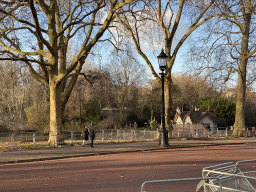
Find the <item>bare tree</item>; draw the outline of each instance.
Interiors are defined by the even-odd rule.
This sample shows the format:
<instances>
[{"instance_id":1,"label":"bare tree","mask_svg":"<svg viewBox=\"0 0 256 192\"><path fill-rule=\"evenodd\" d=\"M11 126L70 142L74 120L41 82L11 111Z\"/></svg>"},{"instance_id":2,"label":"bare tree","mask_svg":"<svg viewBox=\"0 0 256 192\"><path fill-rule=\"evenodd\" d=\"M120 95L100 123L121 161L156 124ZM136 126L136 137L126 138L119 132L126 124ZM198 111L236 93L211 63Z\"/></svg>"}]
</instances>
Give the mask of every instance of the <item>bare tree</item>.
<instances>
[{"instance_id":1,"label":"bare tree","mask_svg":"<svg viewBox=\"0 0 256 192\"><path fill-rule=\"evenodd\" d=\"M23 106L25 95L25 87L21 85L23 84L22 77L22 67L17 64L14 63L16 62L7 61L3 62L3 60L0 65L0 83L1 81L0 88L0 111L1 117L0 122L1 124L5 124L8 129L11 130L19 130L23 128L24 128L25 123L24 112L24 106Z\"/></svg>"},{"instance_id":2,"label":"bare tree","mask_svg":"<svg viewBox=\"0 0 256 192\"><path fill-rule=\"evenodd\" d=\"M197 59L203 61L204 65L199 67L201 71L205 70L207 72L206 76L214 76L225 81L232 80L236 81L236 112L233 135L238 136L245 136L245 109L246 89L255 79L255 54L256 50L255 37L255 10L256 6L254 0L237 0L233 1L221 0L216 8L218 9L218 14L220 19L213 23L211 29L205 38L201 38L202 41L198 41L198 45L200 45L200 51L194 47L192 51L194 55L196 55ZM197 61L192 59L195 63Z\"/></svg>"},{"instance_id":3,"label":"bare tree","mask_svg":"<svg viewBox=\"0 0 256 192\"><path fill-rule=\"evenodd\" d=\"M7 1L1 0L0 16L0 40L1 60L8 60L23 61L33 77L40 82L48 87L50 91L50 124L49 143L53 145L57 144L57 140L60 129L62 125L62 118L64 109L67 102L85 61L91 53L93 47L99 40L112 22L114 13L120 8L125 5L132 2L134 0L94 0L90 1L82 0L47 0ZM67 50L71 39L75 39L78 52L68 63L67 58Z\"/></svg>"},{"instance_id":4,"label":"bare tree","mask_svg":"<svg viewBox=\"0 0 256 192\"><path fill-rule=\"evenodd\" d=\"M217 92L215 87L207 82L206 82L204 78L203 78L198 75L192 74L194 75L190 75L186 73L184 74L173 74L173 105L176 107L183 107L190 110L194 107L195 107L202 97L209 97L213 98L217 97L220 93Z\"/></svg>"},{"instance_id":5,"label":"bare tree","mask_svg":"<svg viewBox=\"0 0 256 192\"><path fill-rule=\"evenodd\" d=\"M153 61L148 53L152 53L160 47L164 47L166 53L168 57L165 80L165 111L167 127L171 128L170 125L170 120L173 109L172 108L172 94L171 90L172 82L171 73L178 52L184 43L186 39L190 36L192 32L208 20L215 16L215 15L210 12L211 7L213 6L215 1L188 1L184 0L176 1L165 0L167 1L156 0L150 1L145 0L140 2L135 6L130 6L126 9L122 8L120 12L115 12L119 23L125 28L120 30L118 34L125 34L130 37L137 51L146 62L155 78L159 81L161 81L161 79L154 68L152 63ZM159 46L154 42L161 42Z\"/></svg>"},{"instance_id":6,"label":"bare tree","mask_svg":"<svg viewBox=\"0 0 256 192\"><path fill-rule=\"evenodd\" d=\"M118 108L120 123L124 120L128 112L136 113L137 109L141 106L139 105L140 99L140 90L145 84L148 78L145 72L145 68L134 56L130 55L125 52L114 52L111 59L109 64L104 67L108 75L109 80L104 82L111 82L110 87L105 83L109 87L105 87L100 88L102 93L107 93L105 92L111 90L110 94L106 94L107 98L112 98L113 100L105 104L111 104L106 107L114 107Z\"/></svg>"}]
</instances>

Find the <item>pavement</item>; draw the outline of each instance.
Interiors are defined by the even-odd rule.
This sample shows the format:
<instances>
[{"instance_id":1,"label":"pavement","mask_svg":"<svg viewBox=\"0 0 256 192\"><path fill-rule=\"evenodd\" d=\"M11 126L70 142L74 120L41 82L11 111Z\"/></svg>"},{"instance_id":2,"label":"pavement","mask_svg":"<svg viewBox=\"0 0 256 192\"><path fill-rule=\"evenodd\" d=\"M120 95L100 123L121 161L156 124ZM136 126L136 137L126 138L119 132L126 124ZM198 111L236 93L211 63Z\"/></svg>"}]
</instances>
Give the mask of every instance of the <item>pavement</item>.
<instances>
[{"instance_id":1,"label":"pavement","mask_svg":"<svg viewBox=\"0 0 256 192\"><path fill-rule=\"evenodd\" d=\"M256 138L216 138L218 139L204 140L199 140L175 139L169 140L169 147L160 147L158 141L144 142L137 142L112 144L102 144L104 143L95 144L93 148L88 145L84 147L80 145L69 146L65 146L54 148L28 149L8 151L4 151L0 152L0 165L9 164L28 162L40 161L60 159L68 158L83 157L88 156L109 154L122 153L134 152L154 150L174 149L179 148L197 147L206 146L229 145L236 145L248 143L256 143Z\"/></svg>"}]
</instances>

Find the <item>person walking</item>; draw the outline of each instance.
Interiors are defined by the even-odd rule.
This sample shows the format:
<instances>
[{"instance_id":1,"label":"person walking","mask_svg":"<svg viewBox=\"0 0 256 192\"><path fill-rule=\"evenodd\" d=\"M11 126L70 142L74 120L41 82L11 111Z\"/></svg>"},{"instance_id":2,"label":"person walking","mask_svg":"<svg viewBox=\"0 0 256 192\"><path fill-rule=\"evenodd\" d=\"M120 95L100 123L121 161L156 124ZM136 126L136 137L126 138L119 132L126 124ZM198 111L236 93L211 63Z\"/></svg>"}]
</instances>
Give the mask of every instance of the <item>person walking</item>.
<instances>
[{"instance_id":1,"label":"person walking","mask_svg":"<svg viewBox=\"0 0 256 192\"><path fill-rule=\"evenodd\" d=\"M89 132L86 125L85 124L83 131L83 138L84 136L83 145L82 144L83 148L85 145L85 141L87 146L88 140Z\"/></svg>"},{"instance_id":2,"label":"person walking","mask_svg":"<svg viewBox=\"0 0 256 192\"><path fill-rule=\"evenodd\" d=\"M91 141L90 146L93 147L93 143L96 133L96 129L94 125L94 123L92 123L89 129L89 133L90 139Z\"/></svg>"}]
</instances>

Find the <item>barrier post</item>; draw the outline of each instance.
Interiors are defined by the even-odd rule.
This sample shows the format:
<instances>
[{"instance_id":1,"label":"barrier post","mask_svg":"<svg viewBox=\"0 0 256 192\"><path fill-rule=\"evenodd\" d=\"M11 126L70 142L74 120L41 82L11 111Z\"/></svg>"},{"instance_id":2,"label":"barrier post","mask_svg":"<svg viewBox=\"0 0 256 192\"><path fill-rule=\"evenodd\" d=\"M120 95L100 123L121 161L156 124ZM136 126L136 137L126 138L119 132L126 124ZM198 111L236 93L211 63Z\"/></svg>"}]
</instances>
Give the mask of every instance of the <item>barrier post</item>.
<instances>
[{"instance_id":1,"label":"barrier post","mask_svg":"<svg viewBox=\"0 0 256 192\"><path fill-rule=\"evenodd\" d=\"M71 132L71 145L73 145L74 135L73 129Z\"/></svg>"},{"instance_id":2,"label":"barrier post","mask_svg":"<svg viewBox=\"0 0 256 192\"><path fill-rule=\"evenodd\" d=\"M13 133L11 137L12 146L14 146L15 137L15 133Z\"/></svg>"},{"instance_id":3,"label":"barrier post","mask_svg":"<svg viewBox=\"0 0 256 192\"><path fill-rule=\"evenodd\" d=\"M101 133L101 140L103 143L104 139L104 131L105 133L104 128Z\"/></svg>"},{"instance_id":4,"label":"barrier post","mask_svg":"<svg viewBox=\"0 0 256 192\"><path fill-rule=\"evenodd\" d=\"M35 147L35 140L36 142L35 137L35 133L33 133L33 147Z\"/></svg>"}]
</instances>

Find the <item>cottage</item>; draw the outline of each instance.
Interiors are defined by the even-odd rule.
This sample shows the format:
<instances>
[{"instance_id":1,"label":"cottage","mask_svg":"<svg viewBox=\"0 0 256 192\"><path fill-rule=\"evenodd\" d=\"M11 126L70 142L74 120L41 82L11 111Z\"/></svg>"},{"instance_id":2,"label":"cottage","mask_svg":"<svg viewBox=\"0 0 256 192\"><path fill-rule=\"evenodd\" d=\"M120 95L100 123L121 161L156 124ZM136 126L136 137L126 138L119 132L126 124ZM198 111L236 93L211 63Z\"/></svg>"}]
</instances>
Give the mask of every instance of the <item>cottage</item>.
<instances>
[{"instance_id":1,"label":"cottage","mask_svg":"<svg viewBox=\"0 0 256 192\"><path fill-rule=\"evenodd\" d=\"M199 108L196 107L195 110L187 111L181 111L181 109L179 108L177 108L177 112L174 119L175 124L173 127L174 131L187 130L188 130L191 132L193 130L199 130L202 132L209 131L210 133L214 133L217 129L218 117L217 119L216 115L211 112L207 111L199 111Z\"/></svg>"}]
</instances>

